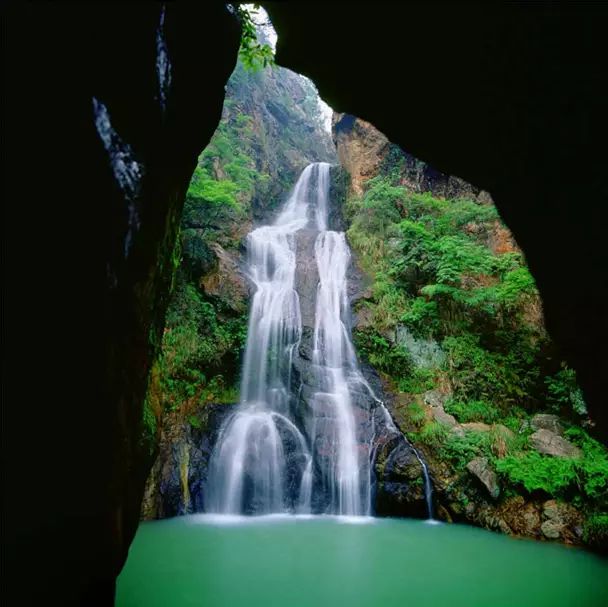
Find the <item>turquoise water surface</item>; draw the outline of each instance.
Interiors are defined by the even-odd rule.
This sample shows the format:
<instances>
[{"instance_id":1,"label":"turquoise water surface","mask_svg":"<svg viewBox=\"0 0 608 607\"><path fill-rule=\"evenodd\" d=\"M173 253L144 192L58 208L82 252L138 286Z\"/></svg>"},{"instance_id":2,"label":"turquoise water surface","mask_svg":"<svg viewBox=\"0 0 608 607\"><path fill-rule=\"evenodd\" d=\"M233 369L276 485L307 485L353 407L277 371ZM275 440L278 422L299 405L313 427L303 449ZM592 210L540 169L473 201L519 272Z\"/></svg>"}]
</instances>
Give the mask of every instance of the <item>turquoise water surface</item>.
<instances>
[{"instance_id":1,"label":"turquoise water surface","mask_svg":"<svg viewBox=\"0 0 608 607\"><path fill-rule=\"evenodd\" d=\"M117 607L183 607L187 606L308 607L336 606L491 607L573 606L582 607L608 606L608 560L587 552L558 545L511 538L468 526L430 523L416 520L273 516L252 518L195 515L141 524L125 567L118 580Z\"/></svg>"}]
</instances>

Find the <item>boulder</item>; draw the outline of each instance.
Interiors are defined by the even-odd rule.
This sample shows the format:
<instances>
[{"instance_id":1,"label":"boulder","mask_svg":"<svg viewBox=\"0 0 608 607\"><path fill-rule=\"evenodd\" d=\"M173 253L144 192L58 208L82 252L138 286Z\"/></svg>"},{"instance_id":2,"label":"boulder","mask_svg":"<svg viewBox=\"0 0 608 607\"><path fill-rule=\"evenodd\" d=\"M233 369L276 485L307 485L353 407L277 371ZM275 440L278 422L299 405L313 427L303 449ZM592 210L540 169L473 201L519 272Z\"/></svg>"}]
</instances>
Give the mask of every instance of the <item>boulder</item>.
<instances>
[{"instance_id":1,"label":"boulder","mask_svg":"<svg viewBox=\"0 0 608 607\"><path fill-rule=\"evenodd\" d=\"M489 432L493 427L489 425L481 422L470 422L461 424L462 428L472 431L477 432Z\"/></svg>"},{"instance_id":2,"label":"boulder","mask_svg":"<svg viewBox=\"0 0 608 607\"><path fill-rule=\"evenodd\" d=\"M443 409L446 399L446 395L437 390L431 390L424 393L423 396L424 403L434 408L438 408Z\"/></svg>"},{"instance_id":3,"label":"boulder","mask_svg":"<svg viewBox=\"0 0 608 607\"><path fill-rule=\"evenodd\" d=\"M541 531L544 537L551 539L558 539L563 542L571 544L576 544L580 543L582 536L583 524L584 518L580 511L571 504L551 499L543 503L542 511L543 522L541 526Z\"/></svg>"},{"instance_id":4,"label":"boulder","mask_svg":"<svg viewBox=\"0 0 608 607\"><path fill-rule=\"evenodd\" d=\"M456 419L451 415L445 412L442 408L436 407L432 407L431 409L434 420L442 424L453 428L457 426Z\"/></svg>"},{"instance_id":5,"label":"boulder","mask_svg":"<svg viewBox=\"0 0 608 607\"><path fill-rule=\"evenodd\" d=\"M581 456L580 449L565 439L551 431L546 429L540 429L535 432L529 437L530 443L534 449L540 453L558 457L568 457L572 458Z\"/></svg>"},{"instance_id":6,"label":"boulder","mask_svg":"<svg viewBox=\"0 0 608 607\"><path fill-rule=\"evenodd\" d=\"M535 414L530 421L530 426L534 431L543 430L548 430L560 436L563 436L563 428L559 418L557 415L549 414Z\"/></svg>"},{"instance_id":7,"label":"boulder","mask_svg":"<svg viewBox=\"0 0 608 607\"><path fill-rule=\"evenodd\" d=\"M486 457L476 457L467 464L467 470L481 482L487 490L491 497L495 499L499 496L500 490L495 472L491 468Z\"/></svg>"},{"instance_id":8,"label":"boulder","mask_svg":"<svg viewBox=\"0 0 608 607\"><path fill-rule=\"evenodd\" d=\"M551 519L548 519L541 524L541 530L544 536L549 539L557 539L560 537L563 525L556 521Z\"/></svg>"}]
</instances>

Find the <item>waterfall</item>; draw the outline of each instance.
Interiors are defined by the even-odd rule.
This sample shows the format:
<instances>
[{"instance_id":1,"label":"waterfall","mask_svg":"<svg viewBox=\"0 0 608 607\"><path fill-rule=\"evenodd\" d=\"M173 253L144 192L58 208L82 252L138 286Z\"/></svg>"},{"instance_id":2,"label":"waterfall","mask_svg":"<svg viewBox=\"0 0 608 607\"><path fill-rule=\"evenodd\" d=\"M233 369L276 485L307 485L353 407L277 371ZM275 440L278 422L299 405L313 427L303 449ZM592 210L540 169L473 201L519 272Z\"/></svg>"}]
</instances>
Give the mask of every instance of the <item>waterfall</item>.
<instances>
[{"instance_id":1,"label":"waterfall","mask_svg":"<svg viewBox=\"0 0 608 607\"><path fill-rule=\"evenodd\" d=\"M228 514L290 512L307 513L316 508L327 513L349 515L367 515L370 511L370 470L369 443L358 438L352 398L357 386L367 385L360 373L350 335L346 273L350 262L350 252L343 232L328 230L329 194L329 163L314 163L304 169L284 207L272 225L262 226L252 231L247 238L248 274L255 288L251 307L241 384L240 404L222 425L209 464L207 511ZM314 254L318 274L311 363L311 393L306 412L298 408L300 385L292 385L293 358L303 336L300 300L295 285L297 254L296 235L301 229L315 233Z\"/></svg>"},{"instance_id":2,"label":"waterfall","mask_svg":"<svg viewBox=\"0 0 608 607\"><path fill-rule=\"evenodd\" d=\"M369 514L369 503L362 504L361 490L367 495L367 487L361 487L361 465L359 461L354 417L347 374L358 370L356 358L345 320L349 311L346 287L346 273L350 258L350 253L343 233L332 231L320 231L315 243L315 257L319 274L319 283L316 303L313 360L321 390L315 394L315 402L325 405L322 422L332 426L334 453L323 471L328 485L331 498L331 510L343 514Z\"/></svg>"}]
</instances>

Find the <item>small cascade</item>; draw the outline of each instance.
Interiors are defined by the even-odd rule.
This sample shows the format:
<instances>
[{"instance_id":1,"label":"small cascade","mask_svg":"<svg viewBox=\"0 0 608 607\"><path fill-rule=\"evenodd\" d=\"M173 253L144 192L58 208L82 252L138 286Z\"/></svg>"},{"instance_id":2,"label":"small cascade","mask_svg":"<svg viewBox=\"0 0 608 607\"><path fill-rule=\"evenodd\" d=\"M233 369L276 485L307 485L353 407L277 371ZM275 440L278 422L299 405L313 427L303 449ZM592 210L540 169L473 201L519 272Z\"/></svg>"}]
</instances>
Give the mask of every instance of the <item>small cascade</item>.
<instances>
[{"instance_id":1,"label":"small cascade","mask_svg":"<svg viewBox=\"0 0 608 607\"><path fill-rule=\"evenodd\" d=\"M416 449L412 446L415 455L421 465L423 473L424 480L424 484L425 498L427 509L427 519L430 521L434 521L433 496L433 492L432 485L427 465L420 455Z\"/></svg>"}]
</instances>

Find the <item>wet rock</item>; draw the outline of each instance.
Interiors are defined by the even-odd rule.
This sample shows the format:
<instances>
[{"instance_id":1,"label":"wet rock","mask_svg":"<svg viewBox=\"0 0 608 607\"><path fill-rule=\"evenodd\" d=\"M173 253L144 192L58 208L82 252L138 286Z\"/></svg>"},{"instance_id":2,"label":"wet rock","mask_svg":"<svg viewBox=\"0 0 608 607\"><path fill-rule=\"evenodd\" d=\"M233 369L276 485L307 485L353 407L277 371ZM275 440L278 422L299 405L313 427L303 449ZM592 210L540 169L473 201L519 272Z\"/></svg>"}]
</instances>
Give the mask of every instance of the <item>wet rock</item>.
<instances>
[{"instance_id":1,"label":"wet rock","mask_svg":"<svg viewBox=\"0 0 608 607\"><path fill-rule=\"evenodd\" d=\"M381 516L403 516L426 517L427 511L424 490L423 472L422 467L412 447L400 433L393 431L392 435L383 437L385 442L378 447L375 468L376 483L375 508L376 513Z\"/></svg>"},{"instance_id":2,"label":"wet rock","mask_svg":"<svg viewBox=\"0 0 608 607\"><path fill-rule=\"evenodd\" d=\"M314 330L310 327L303 327L300 342L298 348L298 353L300 357L306 361L311 362L313 357L313 346Z\"/></svg>"},{"instance_id":3,"label":"wet rock","mask_svg":"<svg viewBox=\"0 0 608 607\"><path fill-rule=\"evenodd\" d=\"M296 259L295 288L298 294L303 328L314 328L316 304L317 286L319 281L318 270L314 252L314 246L319 231L311 229L302 229L297 232L295 236L296 242Z\"/></svg>"},{"instance_id":4,"label":"wet rock","mask_svg":"<svg viewBox=\"0 0 608 607\"><path fill-rule=\"evenodd\" d=\"M208 403L189 416L180 410L167 413L164 418L158 456L146 484L145 492L146 498L142 506L141 519L146 520L164 518L203 511L204 505L209 460L220 429L223 422L237 405L229 405ZM188 418L197 418L197 427L192 426Z\"/></svg>"},{"instance_id":5,"label":"wet rock","mask_svg":"<svg viewBox=\"0 0 608 607\"><path fill-rule=\"evenodd\" d=\"M580 457L581 453L580 449L565 439L551 431L546 429L540 429L535 432L529 437L530 443L539 453L559 457L567 457L571 458Z\"/></svg>"},{"instance_id":6,"label":"wet rock","mask_svg":"<svg viewBox=\"0 0 608 607\"><path fill-rule=\"evenodd\" d=\"M557 521L549 519L543 522L541 526L541 530L544 536L549 539L556 539L560 538L561 533L563 526Z\"/></svg>"},{"instance_id":7,"label":"wet rock","mask_svg":"<svg viewBox=\"0 0 608 607\"><path fill-rule=\"evenodd\" d=\"M557 415L549 414L535 414L530 421L530 426L534 431L543 430L547 430L557 435L562 436L563 434L563 428L559 418Z\"/></svg>"},{"instance_id":8,"label":"wet rock","mask_svg":"<svg viewBox=\"0 0 608 607\"><path fill-rule=\"evenodd\" d=\"M467 464L467 470L479 480L485 487L492 498L496 499L500 495L500 490L495 472L491 468L486 457L476 457Z\"/></svg>"},{"instance_id":9,"label":"wet rock","mask_svg":"<svg viewBox=\"0 0 608 607\"><path fill-rule=\"evenodd\" d=\"M578 543L582 535L583 516L575 507L570 504L553 500L548 500L543 505L543 516L546 520L543 523L541 527L544 536L554 540L558 538L568 543Z\"/></svg>"}]
</instances>

